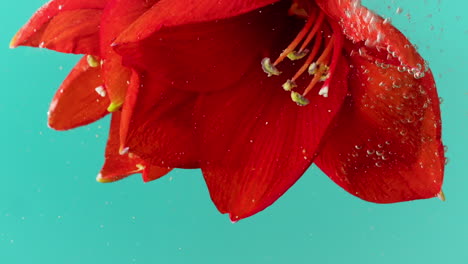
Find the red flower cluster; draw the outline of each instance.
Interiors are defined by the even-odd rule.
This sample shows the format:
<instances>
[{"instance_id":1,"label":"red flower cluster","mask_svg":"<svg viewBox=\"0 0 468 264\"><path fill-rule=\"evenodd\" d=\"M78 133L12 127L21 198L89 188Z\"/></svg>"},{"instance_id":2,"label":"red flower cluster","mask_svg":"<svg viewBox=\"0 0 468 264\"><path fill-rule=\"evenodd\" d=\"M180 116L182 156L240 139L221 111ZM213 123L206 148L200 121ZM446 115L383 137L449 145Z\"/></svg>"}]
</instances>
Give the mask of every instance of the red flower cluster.
<instances>
[{"instance_id":1,"label":"red flower cluster","mask_svg":"<svg viewBox=\"0 0 468 264\"><path fill-rule=\"evenodd\" d=\"M31 46L84 55L60 87L50 106L49 124L53 129L64 130L88 124L111 112L112 119L104 166L98 177L99 182L113 182L134 173L142 173L145 181L157 179L173 168L201 168L212 198L220 212L229 214L233 221L250 216L268 207L296 182L313 162L336 183L350 193L365 200L378 203L389 203L442 196L441 188L445 161L442 142L439 101L431 72L412 44L386 20L363 7L358 0L73 0L53 0L40 9L12 40L11 46Z\"/></svg>"}]
</instances>

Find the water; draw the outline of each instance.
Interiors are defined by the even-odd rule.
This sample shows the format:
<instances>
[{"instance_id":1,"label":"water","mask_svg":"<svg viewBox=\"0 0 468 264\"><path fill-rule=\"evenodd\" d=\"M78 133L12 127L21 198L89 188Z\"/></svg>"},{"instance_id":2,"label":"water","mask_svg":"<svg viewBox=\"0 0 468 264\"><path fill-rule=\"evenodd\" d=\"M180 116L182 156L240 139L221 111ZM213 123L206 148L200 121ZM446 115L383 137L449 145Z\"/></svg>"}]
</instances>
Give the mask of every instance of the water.
<instances>
[{"instance_id":1,"label":"water","mask_svg":"<svg viewBox=\"0 0 468 264\"><path fill-rule=\"evenodd\" d=\"M444 203L436 199L389 205L378 205L364 202L347 194L316 169L312 169L282 198L268 209L251 218L232 224L227 217L218 213L210 200L200 172L192 170L179 170L158 181L143 184L137 176L112 184L103 185L94 181L102 162L108 120L68 132L51 131L46 125L46 113L51 97L78 57L25 47L10 51L7 47L11 36L44 1L32 0L21 3L6 0L2 7L0 43L2 43L0 74L3 86L0 113L1 162L3 170L0 179L0 250L2 263L94 264L171 263L340 263L380 264L407 263L461 263L468 258L467 156L468 138L468 87L466 79L468 73L466 45L468 41L468 19L465 14L468 4L461 0L431 0L397 1L367 0L367 4L387 16L409 36L432 67L443 102L444 138L450 160L447 167L444 188L448 200Z\"/></svg>"}]
</instances>

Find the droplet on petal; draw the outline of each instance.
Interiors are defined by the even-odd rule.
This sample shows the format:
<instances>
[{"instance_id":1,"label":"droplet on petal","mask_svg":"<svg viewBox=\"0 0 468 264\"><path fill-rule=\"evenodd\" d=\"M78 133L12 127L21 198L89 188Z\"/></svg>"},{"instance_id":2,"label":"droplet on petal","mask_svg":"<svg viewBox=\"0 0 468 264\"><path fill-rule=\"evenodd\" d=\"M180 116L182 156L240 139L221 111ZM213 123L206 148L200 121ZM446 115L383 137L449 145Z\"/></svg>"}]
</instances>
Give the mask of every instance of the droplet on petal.
<instances>
[{"instance_id":1,"label":"droplet on petal","mask_svg":"<svg viewBox=\"0 0 468 264\"><path fill-rule=\"evenodd\" d=\"M93 68L95 68L99 66L100 64L99 59L92 55L88 55L87 58L88 65Z\"/></svg>"},{"instance_id":2,"label":"droplet on petal","mask_svg":"<svg viewBox=\"0 0 468 264\"><path fill-rule=\"evenodd\" d=\"M128 153L129 149L129 147L124 147L126 148L122 148L120 151L119 149L119 154L122 155L124 155Z\"/></svg>"}]
</instances>

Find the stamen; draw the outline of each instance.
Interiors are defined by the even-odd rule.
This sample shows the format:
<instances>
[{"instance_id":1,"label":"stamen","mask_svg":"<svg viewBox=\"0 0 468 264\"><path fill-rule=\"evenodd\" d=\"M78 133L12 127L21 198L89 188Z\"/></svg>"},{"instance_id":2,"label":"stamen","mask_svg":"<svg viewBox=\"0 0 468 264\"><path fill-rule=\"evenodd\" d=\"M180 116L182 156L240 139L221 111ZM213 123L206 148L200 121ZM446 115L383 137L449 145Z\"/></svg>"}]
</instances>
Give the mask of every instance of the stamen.
<instances>
[{"instance_id":1,"label":"stamen","mask_svg":"<svg viewBox=\"0 0 468 264\"><path fill-rule=\"evenodd\" d=\"M302 66L296 73L293 77L292 79L286 81L282 86L284 90L289 91L298 86L296 84L295 82L303 73L315 63L311 63L315 57L318 52L319 48L320 48L322 36L318 35L316 39L316 41L311 53L310 53L308 57ZM292 84L294 85L292 87L291 83Z\"/></svg>"},{"instance_id":2,"label":"stamen","mask_svg":"<svg viewBox=\"0 0 468 264\"><path fill-rule=\"evenodd\" d=\"M291 80L287 80L282 86L285 91L290 91L296 87L297 87L296 83L295 82Z\"/></svg>"},{"instance_id":3,"label":"stamen","mask_svg":"<svg viewBox=\"0 0 468 264\"><path fill-rule=\"evenodd\" d=\"M297 105L301 106L305 106L311 102L309 100L299 93L292 91L291 93L291 97L292 101L296 103Z\"/></svg>"},{"instance_id":4,"label":"stamen","mask_svg":"<svg viewBox=\"0 0 468 264\"><path fill-rule=\"evenodd\" d=\"M299 60L303 58L307 55L309 51L308 49L304 49L304 50L298 52L294 51L293 51L287 55L288 58L293 61L295 60Z\"/></svg>"},{"instance_id":5,"label":"stamen","mask_svg":"<svg viewBox=\"0 0 468 264\"><path fill-rule=\"evenodd\" d=\"M273 63L270 58L264 58L261 63L263 71L269 76L278 75L282 73L275 67L286 58L294 61L306 58L302 65L292 78L287 80L282 86L283 89L290 92L291 99L300 106L304 106L310 103L306 96L319 82L324 82L318 92L319 96L328 97L331 71L335 69L338 58L341 51L342 41L342 36L339 34L341 29L337 29L334 25L326 23L326 16L317 6L306 1L303 3L307 6L300 6L295 0L290 10L291 15L305 14L309 13L311 15L307 19L304 26L290 44L281 53ZM302 93L293 91L297 86L296 81L306 72L313 77ZM316 57L319 52L321 53L317 59ZM299 50L295 49L301 44ZM324 35L329 37L324 40Z\"/></svg>"},{"instance_id":6,"label":"stamen","mask_svg":"<svg viewBox=\"0 0 468 264\"><path fill-rule=\"evenodd\" d=\"M314 62L313 64L312 62L308 68L308 71L309 75L314 75L317 71L317 64Z\"/></svg>"},{"instance_id":7,"label":"stamen","mask_svg":"<svg viewBox=\"0 0 468 264\"><path fill-rule=\"evenodd\" d=\"M322 36L320 33L316 38L314 46L311 52L301 68L298 70L292 79L294 82L298 78L309 68L311 64L318 52L320 48L322 40Z\"/></svg>"},{"instance_id":8,"label":"stamen","mask_svg":"<svg viewBox=\"0 0 468 264\"><path fill-rule=\"evenodd\" d=\"M324 65L324 67L325 69L323 74L321 75L320 80L322 82L323 82L329 79L330 75L329 68L327 65Z\"/></svg>"},{"instance_id":9,"label":"stamen","mask_svg":"<svg viewBox=\"0 0 468 264\"><path fill-rule=\"evenodd\" d=\"M327 44L326 48L325 49L322 54L317 61L318 65L319 64L327 60L328 60L329 56L333 46L334 42L334 37L332 36Z\"/></svg>"},{"instance_id":10,"label":"stamen","mask_svg":"<svg viewBox=\"0 0 468 264\"><path fill-rule=\"evenodd\" d=\"M267 57L262 59L261 63L263 71L268 74L268 77L275 75L277 76L281 74L281 73L271 62L270 58Z\"/></svg>"},{"instance_id":11,"label":"stamen","mask_svg":"<svg viewBox=\"0 0 468 264\"><path fill-rule=\"evenodd\" d=\"M277 65L287 57L289 53L293 52L294 50L295 49L310 30L315 21L315 19L314 15L311 15L304 26L301 30L297 35L296 37L289 45L279 56L273 64L273 65Z\"/></svg>"},{"instance_id":12,"label":"stamen","mask_svg":"<svg viewBox=\"0 0 468 264\"><path fill-rule=\"evenodd\" d=\"M331 51L334 43L334 37L332 36L329 41L325 49L322 54L316 62L319 66L319 67L312 80L307 87L303 93L303 96L307 95L313 88L321 79L324 73L328 70L328 66L325 65L327 64L323 64L324 62L328 60Z\"/></svg>"},{"instance_id":13,"label":"stamen","mask_svg":"<svg viewBox=\"0 0 468 264\"><path fill-rule=\"evenodd\" d=\"M322 21L323 23L325 17L324 13L321 12L318 17L316 23L304 41L299 50L300 51L304 50L313 38L322 24Z\"/></svg>"}]
</instances>

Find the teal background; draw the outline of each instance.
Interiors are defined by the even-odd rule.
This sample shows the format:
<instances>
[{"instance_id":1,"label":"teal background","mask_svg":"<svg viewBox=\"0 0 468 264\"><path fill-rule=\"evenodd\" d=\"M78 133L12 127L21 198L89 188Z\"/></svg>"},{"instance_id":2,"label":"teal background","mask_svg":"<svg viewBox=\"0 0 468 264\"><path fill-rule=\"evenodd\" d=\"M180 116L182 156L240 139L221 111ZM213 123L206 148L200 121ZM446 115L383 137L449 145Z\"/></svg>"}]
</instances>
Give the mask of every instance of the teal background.
<instances>
[{"instance_id":1,"label":"teal background","mask_svg":"<svg viewBox=\"0 0 468 264\"><path fill-rule=\"evenodd\" d=\"M312 168L274 205L255 216L234 224L224 215L219 214L211 202L200 172L196 170L177 170L159 181L143 184L138 176L112 184L97 184L95 177L102 163L108 125L108 119L89 126L66 132L55 132L46 126L46 114L50 98L79 57L38 49L27 48L7 49L10 38L45 0L3 1L0 19L0 74L2 86L0 105L0 159L2 172L0 178L0 262L5 263L89 264L174 263L275 263L353 263L366 264L423 263L427 264L452 263L468 263L468 156L465 151L468 146L468 89L466 79L468 75L468 33L467 2L462 0L364 1L367 5L382 14L393 18L393 22L418 45L421 53L429 61L437 81L440 95L443 99L443 133L449 159L444 187L448 200L444 203L435 199L388 205L371 204L350 196L334 184L316 168ZM404 9L402 14L394 14L397 7Z\"/></svg>"}]
</instances>

